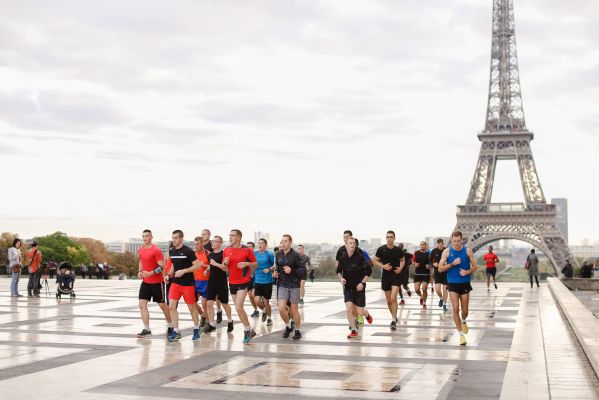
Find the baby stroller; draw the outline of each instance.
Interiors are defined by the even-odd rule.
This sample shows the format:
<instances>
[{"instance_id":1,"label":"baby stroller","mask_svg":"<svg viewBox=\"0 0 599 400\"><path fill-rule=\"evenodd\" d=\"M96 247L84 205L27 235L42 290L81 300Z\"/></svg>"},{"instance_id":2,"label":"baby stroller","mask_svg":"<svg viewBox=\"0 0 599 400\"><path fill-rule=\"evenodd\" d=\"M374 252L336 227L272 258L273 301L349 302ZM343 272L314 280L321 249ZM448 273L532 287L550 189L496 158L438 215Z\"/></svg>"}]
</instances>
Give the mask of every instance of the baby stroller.
<instances>
[{"instance_id":1,"label":"baby stroller","mask_svg":"<svg viewBox=\"0 0 599 400\"><path fill-rule=\"evenodd\" d=\"M56 298L60 298L64 294L68 294L71 298L75 298L74 286L75 276L72 265L67 262L63 262L58 266L57 281L57 285Z\"/></svg>"}]
</instances>

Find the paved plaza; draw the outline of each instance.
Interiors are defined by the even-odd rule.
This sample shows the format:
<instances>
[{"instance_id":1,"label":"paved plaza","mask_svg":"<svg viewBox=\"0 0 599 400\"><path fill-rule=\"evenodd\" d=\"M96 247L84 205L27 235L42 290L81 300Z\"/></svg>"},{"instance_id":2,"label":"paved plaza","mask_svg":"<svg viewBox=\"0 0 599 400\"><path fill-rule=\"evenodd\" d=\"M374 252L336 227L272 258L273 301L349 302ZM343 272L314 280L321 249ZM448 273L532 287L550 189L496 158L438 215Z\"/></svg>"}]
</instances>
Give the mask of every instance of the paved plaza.
<instances>
[{"instance_id":1,"label":"paved plaza","mask_svg":"<svg viewBox=\"0 0 599 400\"><path fill-rule=\"evenodd\" d=\"M346 337L348 330L340 286L337 282L308 283L305 305L300 306L304 320L302 341L296 342L281 338L283 326L277 315L271 328L255 319L257 336L252 344L242 344L243 329L237 322L233 334L227 334L226 326L192 343L190 318L185 307L181 307L183 340L169 344L164 337L166 325L157 306L151 306L153 336L149 339L136 339L135 334L142 328L137 307L138 281L76 280L77 298L56 300L53 290L47 299L10 298L6 290L0 298L0 393L6 399L223 399L228 398L261 399L340 398L351 399L599 399L599 382L546 284L538 290L521 283L503 283L489 294L482 284L475 284L472 296L467 347L459 346L450 311L446 314L436 306L437 296L429 297L428 309L422 311L414 294L400 310L398 331L389 330L390 317L378 282L369 284L367 295L368 307L375 322L361 329L361 337L350 341ZM8 288L9 281L2 278L0 282Z\"/></svg>"}]
</instances>

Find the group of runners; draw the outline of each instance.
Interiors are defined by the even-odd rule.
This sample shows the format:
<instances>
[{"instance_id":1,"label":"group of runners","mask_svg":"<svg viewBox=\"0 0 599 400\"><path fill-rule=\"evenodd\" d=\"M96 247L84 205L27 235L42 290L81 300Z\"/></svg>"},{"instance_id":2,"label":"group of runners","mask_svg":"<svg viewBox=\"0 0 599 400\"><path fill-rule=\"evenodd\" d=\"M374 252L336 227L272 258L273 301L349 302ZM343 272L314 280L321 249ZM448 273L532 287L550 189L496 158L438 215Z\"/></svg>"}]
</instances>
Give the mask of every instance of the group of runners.
<instances>
[{"instance_id":1,"label":"group of runners","mask_svg":"<svg viewBox=\"0 0 599 400\"><path fill-rule=\"evenodd\" d=\"M229 299L230 294L239 320L244 330L243 343L250 343L256 334L250 323L250 317L259 317L262 310L261 322L271 327L273 287L276 288L276 305L284 325L283 338L302 339L301 318L298 305L303 303L306 277L310 262L301 245L294 249L292 236L284 234L274 254L269 251L267 239L260 239L256 246L251 242L242 245L242 232L234 228L229 235L229 246L223 249L223 237L217 236L211 237L211 232L206 229L194 241L195 250L185 245L183 231L175 230L172 234L172 243L165 260L161 251L152 241L152 231L146 230L142 234L143 245L139 252L139 278L143 279L139 293L139 306L144 327L137 336L141 338L151 335L148 301L158 302L168 324L167 339L171 342L181 339L178 314L178 304L182 297L190 312L194 326L192 340L199 340L202 332L208 334L215 331L221 322L224 308L227 319L227 332L233 332L234 326ZM425 242L412 254L395 244L396 236L391 230L386 233L386 244L378 248L373 257L357 246L359 242L348 229L343 235L344 245L339 248L336 255L337 274L342 285L349 330L348 339L359 336L358 326L366 321L371 325L373 318L366 308L366 285L374 267L382 269L381 288L384 292L391 317L390 330L396 330L398 322L398 306L404 305L403 288L411 296L408 284L410 265L414 263L414 288L423 309L426 309L428 286L431 282L439 298L439 306L446 312L449 298L452 308L454 321L461 345L466 345L467 323L471 275L478 268L472 250L464 245L461 231L453 232L448 248L442 239L437 240L436 247L429 251ZM489 255L485 256L488 277L498 260L490 247ZM249 318L244 307L248 295L254 311Z\"/></svg>"}]
</instances>

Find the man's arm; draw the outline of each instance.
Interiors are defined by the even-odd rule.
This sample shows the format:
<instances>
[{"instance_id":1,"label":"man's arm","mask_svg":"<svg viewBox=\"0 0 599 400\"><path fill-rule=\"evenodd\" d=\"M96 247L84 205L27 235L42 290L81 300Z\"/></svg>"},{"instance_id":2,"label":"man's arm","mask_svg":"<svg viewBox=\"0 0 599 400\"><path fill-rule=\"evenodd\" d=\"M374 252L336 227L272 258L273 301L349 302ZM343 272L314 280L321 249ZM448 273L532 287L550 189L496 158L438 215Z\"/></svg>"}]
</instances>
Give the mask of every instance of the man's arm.
<instances>
[{"instance_id":1,"label":"man's arm","mask_svg":"<svg viewBox=\"0 0 599 400\"><path fill-rule=\"evenodd\" d=\"M405 257L403 255L400 260L400 264L398 269L395 270L396 275L397 274L400 274L404 268L406 263L405 261Z\"/></svg>"},{"instance_id":2,"label":"man's arm","mask_svg":"<svg viewBox=\"0 0 599 400\"><path fill-rule=\"evenodd\" d=\"M441 259L439 263L439 267L438 268L439 272L444 272L448 270L453 266L449 264L448 265L447 260L449 253L448 249L445 249L442 254Z\"/></svg>"},{"instance_id":3,"label":"man's arm","mask_svg":"<svg viewBox=\"0 0 599 400\"><path fill-rule=\"evenodd\" d=\"M470 275L474 273L477 269L476 259L475 259L473 251L469 248L467 250L467 254L470 261L470 268L469 270L465 270L466 275Z\"/></svg>"}]
</instances>

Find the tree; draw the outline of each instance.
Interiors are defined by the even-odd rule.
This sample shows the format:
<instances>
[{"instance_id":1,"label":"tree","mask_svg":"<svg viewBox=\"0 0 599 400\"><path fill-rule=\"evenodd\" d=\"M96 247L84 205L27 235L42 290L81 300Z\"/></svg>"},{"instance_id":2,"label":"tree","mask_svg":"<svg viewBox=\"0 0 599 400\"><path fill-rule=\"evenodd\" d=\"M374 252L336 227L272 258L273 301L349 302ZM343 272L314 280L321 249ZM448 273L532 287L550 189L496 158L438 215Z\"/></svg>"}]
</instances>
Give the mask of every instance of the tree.
<instances>
[{"instance_id":1,"label":"tree","mask_svg":"<svg viewBox=\"0 0 599 400\"><path fill-rule=\"evenodd\" d=\"M69 262L74 265L78 265L84 263L88 263L90 259L88 254L85 248L62 232L55 232L54 234L32 238L39 243L39 250L42 254L45 261L55 261L59 263L65 261Z\"/></svg>"},{"instance_id":2,"label":"tree","mask_svg":"<svg viewBox=\"0 0 599 400\"><path fill-rule=\"evenodd\" d=\"M96 264L106 262L109 258L109 253L101 241L90 238L74 238L75 241L84 247L87 252L92 263Z\"/></svg>"},{"instance_id":3,"label":"tree","mask_svg":"<svg viewBox=\"0 0 599 400\"><path fill-rule=\"evenodd\" d=\"M138 269L138 261L134 254L128 252L122 253L118 253L108 252L109 256L108 260L111 267L111 272L116 274L123 273L127 276L132 276L137 275Z\"/></svg>"},{"instance_id":4,"label":"tree","mask_svg":"<svg viewBox=\"0 0 599 400\"><path fill-rule=\"evenodd\" d=\"M13 239L18 237L18 235L13 233L3 232L0 236L0 265L7 265L8 261L8 250L12 245Z\"/></svg>"}]
</instances>

